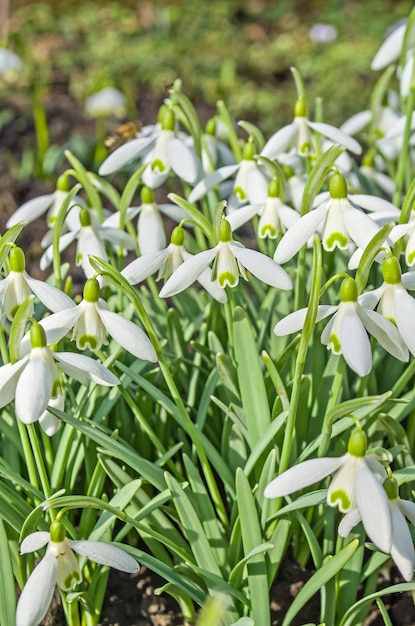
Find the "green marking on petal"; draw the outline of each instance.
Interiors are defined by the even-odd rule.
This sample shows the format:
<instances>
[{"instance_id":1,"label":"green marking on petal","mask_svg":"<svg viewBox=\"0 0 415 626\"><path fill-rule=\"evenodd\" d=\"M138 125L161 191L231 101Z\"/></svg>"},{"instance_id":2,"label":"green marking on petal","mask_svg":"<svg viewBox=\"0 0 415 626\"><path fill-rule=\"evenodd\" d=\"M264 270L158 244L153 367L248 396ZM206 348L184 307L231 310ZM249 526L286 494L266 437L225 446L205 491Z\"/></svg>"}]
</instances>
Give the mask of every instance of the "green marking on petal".
<instances>
[{"instance_id":1,"label":"green marking on petal","mask_svg":"<svg viewBox=\"0 0 415 626\"><path fill-rule=\"evenodd\" d=\"M227 271L220 274L218 278L219 285L224 288L227 284L231 287L235 287L238 282L237 276L236 276L231 272Z\"/></svg>"},{"instance_id":2,"label":"green marking on petal","mask_svg":"<svg viewBox=\"0 0 415 626\"><path fill-rule=\"evenodd\" d=\"M408 265L412 265L415 261L415 250L407 254L407 263Z\"/></svg>"},{"instance_id":3,"label":"green marking on petal","mask_svg":"<svg viewBox=\"0 0 415 626\"><path fill-rule=\"evenodd\" d=\"M334 507L338 505L340 510L344 513L350 509L351 503L350 499L347 493L342 489L338 489L332 492L329 497L329 505Z\"/></svg>"},{"instance_id":4,"label":"green marking on petal","mask_svg":"<svg viewBox=\"0 0 415 626\"><path fill-rule=\"evenodd\" d=\"M238 186L234 188L234 195L237 196L240 201L243 201L247 199L247 196L243 188L239 186Z\"/></svg>"},{"instance_id":5,"label":"green marking on petal","mask_svg":"<svg viewBox=\"0 0 415 626\"><path fill-rule=\"evenodd\" d=\"M87 334L86 334L79 337L77 337L77 347L82 350L89 347L92 351L96 350L97 348L97 338L91 335Z\"/></svg>"},{"instance_id":6,"label":"green marking on petal","mask_svg":"<svg viewBox=\"0 0 415 626\"><path fill-rule=\"evenodd\" d=\"M67 591L71 590L73 588L74 584L79 584L81 581L81 577L79 573L75 569L74 571L67 575L64 580L63 583L63 589Z\"/></svg>"},{"instance_id":7,"label":"green marking on petal","mask_svg":"<svg viewBox=\"0 0 415 626\"><path fill-rule=\"evenodd\" d=\"M277 231L275 227L269 224L264 224L266 225L263 225L259 234L260 238L267 238L265 237L275 238L277 234Z\"/></svg>"},{"instance_id":8,"label":"green marking on petal","mask_svg":"<svg viewBox=\"0 0 415 626\"><path fill-rule=\"evenodd\" d=\"M300 154L308 154L310 151L310 144L309 142L305 142L300 146L299 150Z\"/></svg>"},{"instance_id":9,"label":"green marking on petal","mask_svg":"<svg viewBox=\"0 0 415 626\"><path fill-rule=\"evenodd\" d=\"M160 173L164 172L166 170L166 166L160 159L156 159L152 162L151 167L152 172L157 170Z\"/></svg>"},{"instance_id":10,"label":"green marking on petal","mask_svg":"<svg viewBox=\"0 0 415 626\"><path fill-rule=\"evenodd\" d=\"M52 398L56 398L58 394L60 394L62 391L62 386L60 380L55 380L54 382L53 380L51 396Z\"/></svg>"},{"instance_id":11,"label":"green marking on petal","mask_svg":"<svg viewBox=\"0 0 415 626\"><path fill-rule=\"evenodd\" d=\"M341 354L341 344L339 339L336 335L332 333L330 336L330 342L331 348L334 354Z\"/></svg>"},{"instance_id":12,"label":"green marking on petal","mask_svg":"<svg viewBox=\"0 0 415 626\"><path fill-rule=\"evenodd\" d=\"M325 250L333 250L336 246L342 249L346 249L348 246L348 239L343 233L339 232L332 232L327 238L324 243Z\"/></svg>"}]
</instances>

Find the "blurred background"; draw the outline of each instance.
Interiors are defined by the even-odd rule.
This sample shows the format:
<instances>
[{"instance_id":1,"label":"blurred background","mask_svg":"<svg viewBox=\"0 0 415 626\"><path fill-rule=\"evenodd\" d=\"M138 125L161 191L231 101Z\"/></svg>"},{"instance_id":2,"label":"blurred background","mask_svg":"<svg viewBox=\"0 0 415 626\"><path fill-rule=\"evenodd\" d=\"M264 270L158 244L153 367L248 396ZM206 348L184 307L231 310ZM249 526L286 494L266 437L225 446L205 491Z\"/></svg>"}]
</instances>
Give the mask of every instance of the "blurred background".
<instances>
[{"instance_id":1,"label":"blurred background","mask_svg":"<svg viewBox=\"0 0 415 626\"><path fill-rule=\"evenodd\" d=\"M304 79L311 117L316 97L322 97L324 121L337 125L369 104L370 89L380 75L370 70L370 62L388 30L408 15L413 6L410 1L355 0L210 0L148 0L100 1L53 0L42 2L23 0L0 0L1 47L17 54L22 65L7 76L0 71L0 190L0 211L11 213L18 203L26 199L32 180L52 181L64 161L63 150L69 147L87 166L94 167L94 144L121 123L117 116L102 116L98 121L86 112L85 104L91 95L107 86L121 90L127 101L121 120L139 120L144 124L156 122L157 108L166 96L166 86L181 77L183 90L191 99L204 123L214 112L216 99L223 99L236 120L244 119L256 123L267 137L292 119L295 91L290 66L296 66Z\"/></svg>"}]
</instances>

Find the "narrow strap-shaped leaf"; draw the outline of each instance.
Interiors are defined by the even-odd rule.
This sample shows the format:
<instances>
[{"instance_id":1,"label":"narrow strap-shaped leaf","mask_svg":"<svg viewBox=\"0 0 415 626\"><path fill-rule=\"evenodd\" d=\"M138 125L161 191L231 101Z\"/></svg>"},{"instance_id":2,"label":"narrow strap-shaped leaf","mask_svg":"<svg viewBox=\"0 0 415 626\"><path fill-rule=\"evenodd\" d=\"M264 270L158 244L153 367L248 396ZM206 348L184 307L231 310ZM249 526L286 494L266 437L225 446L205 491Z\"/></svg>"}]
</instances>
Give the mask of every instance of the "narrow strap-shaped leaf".
<instances>
[{"instance_id":1,"label":"narrow strap-shaped leaf","mask_svg":"<svg viewBox=\"0 0 415 626\"><path fill-rule=\"evenodd\" d=\"M1 565L0 588L0 624L6 625L15 623L16 598L15 587L12 564L12 557L10 551L8 539L3 521L0 517L0 543Z\"/></svg>"}]
</instances>

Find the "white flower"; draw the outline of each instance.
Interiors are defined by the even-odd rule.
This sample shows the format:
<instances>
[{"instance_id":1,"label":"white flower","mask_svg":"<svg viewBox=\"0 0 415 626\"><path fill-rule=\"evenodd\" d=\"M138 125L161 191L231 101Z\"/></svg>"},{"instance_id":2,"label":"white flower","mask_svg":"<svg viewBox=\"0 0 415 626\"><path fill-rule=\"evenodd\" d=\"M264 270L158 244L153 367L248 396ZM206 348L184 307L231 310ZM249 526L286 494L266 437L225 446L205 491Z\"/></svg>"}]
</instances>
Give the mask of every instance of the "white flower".
<instances>
[{"instance_id":1,"label":"white flower","mask_svg":"<svg viewBox=\"0 0 415 626\"><path fill-rule=\"evenodd\" d=\"M0 78L3 78L5 81L10 83L15 81L21 69L22 65L21 59L13 52L9 50L4 48L0 48Z\"/></svg>"},{"instance_id":2,"label":"white flower","mask_svg":"<svg viewBox=\"0 0 415 626\"><path fill-rule=\"evenodd\" d=\"M406 263L410 268L415 265L415 211L412 209L408 223L394 225L389 237L390 241L394 243L404 237L406 242L405 249L405 259Z\"/></svg>"},{"instance_id":3,"label":"white flower","mask_svg":"<svg viewBox=\"0 0 415 626\"><path fill-rule=\"evenodd\" d=\"M315 23L309 30L309 36L312 41L316 43L330 43L336 40L338 35L338 30L333 25L325 23Z\"/></svg>"},{"instance_id":4,"label":"white flower","mask_svg":"<svg viewBox=\"0 0 415 626\"><path fill-rule=\"evenodd\" d=\"M15 398L15 409L17 417L26 424L32 423L43 417L50 400L61 394L61 384L58 366L63 372L79 381L83 384L87 384L91 381L104 386L111 386L118 385L120 380L101 364L89 357L71 352L53 352L46 346L46 335L44 329L37 323L33 323L30 332L30 336L32 347L29 354L25 354L21 359L14 363L9 363L0 367L0 408L4 407Z\"/></svg>"},{"instance_id":5,"label":"white flower","mask_svg":"<svg viewBox=\"0 0 415 626\"><path fill-rule=\"evenodd\" d=\"M168 280L170 277L185 260L191 259L193 255L186 251L183 244L184 240L184 234L182 228L179 226L172 231L171 242L165 249L146 253L133 261L123 269L121 273L128 281L130 284L134 285L144 280L156 272L158 272L156 280ZM219 287L217 283L211 280L211 271L207 268L199 275L198 280L203 287L209 292L211 296L220 302L226 302L227 298L225 291Z\"/></svg>"},{"instance_id":6,"label":"white flower","mask_svg":"<svg viewBox=\"0 0 415 626\"><path fill-rule=\"evenodd\" d=\"M360 248L364 250L369 242L380 228L372 219L361 210L355 207L350 201L353 197L348 198L346 181L342 175L338 173L331 177L329 185L329 198L322 194L323 202L301 217L285 234L278 245L274 255L274 260L280 263L288 262L317 232L321 235L324 249L331 251L337 247L341 249L348 249L351 240ZM387 201L373 197L361 194L358 201L362 207L372 206Z\"/></svg>"},{"instance_id":7,"label":"white flower","mask_svg":"<svg viewBox=\"0 0 415 626\"><path fill-rule=\"evenodd\" d=\"M404 343L414 357L415 355L415 335L414 330L415 308L415 299L408 293L407 289L415 289L415 272L409 272L402 275L397 257L389 256L382 262L382 271L384 282L379 288L361 295L361 301L363 306L371 309L377 308L377 312L387 319L394 323Z\"/></svg>"},{"instance_id":8,"label":"white flower","mask_svg":"<svg viewBox=\"0 0 415 626\"><path fill-rule=\"evenodd\" d=\"M86 557L92 561L128 573L137 573L139 566L135 559L119 548L112 544L98 541L80 540L70 540L66 538L63 524L57 520L52 523L49 532L44 531L32 533L25 538L21 545L21 555L36 551L47 545L46 554L33 571L26 583L18 602L16 616L16 626L37 626L46 614L52 599L56 584L62 591L69 592L83 580L77 559L74 552Z\"/></svg>"},{"instance_id":9,"label":"white flower","mask_svg":"<svg viewBox=\"0 0 415 626\"><path fill-rule=\"evenodd\" d=\"M60 252L67 248L73 241L77 240L76 257L76 264L81 266L87 279L94 276L95 272L88 259L89 256L96 256L106 261L108 260L107 254L105 250L105 242L107 241L111 243L113 247L130 250L135 249L135 243L131 236L118 228L112 227L113 219L113 214L100 225L93 211L85 208L80 210L78 224L74 229L64 234L60 237L59 248ZM53 257L53 247L51 244L40 259L40 266L42 270L46 269L52 261Z\"/></svg>"},{"instance_id":10,"label":"white flower","mask_svg":"<svg viewBox=\"0 0 415 626\"><path fill-rule=\"evenodd\" d=\"M111 115L121 118L127 113L127 100L124 94L116 88L110 87L105 87L88 98L85 103L85 112L92 117L107 117Z\"/></svg>"},{"instance_id":11,"label":"white flower","mask_svg":"<svg viewBox=\"0 0 415 626\"><path fill-rule=\"evenodd\" d=\"M301 155L315 152L315 139L312 132L318 133L335 143L345 146L346 149L356 154L360 154L362 150L358 142L353 138L335 127L325 123L317 122L311 122L306 116L306 106L303 98L299 98L296 103L295 110L295 116L293 122L277 131L268 141L260 153L268 158L273 159L284 153L291 152Z\"/></svg>"},{"instance_id":12,"label":"white flower","mask_svg":"<svg viewBox=\"0 0 415 626\"><path fill-rule=\"evenodd\" d=\"M308 460L292 467L273 480L265 489L264 494L266 498L277 498L289 495L294 492L320 481L329 475L335 473L327 492L327 503L333 507L337 506L342 513L348 513L357 509L367 534L380 550L389 553L392 545L392 519L388 499L380 481L386 478L386 472L383 466L374 458L366 453L366 435L361 431L356 431L349 437L348 452L340 457L326 457Z\"/></svg>"},{"instance_id":13,"label":"white flower","mask_svg":"<svg viewBox=\"0 0 415 626\"><path fill-rule=\"evenodd\" d=\"M56 191L50 194L43 195L30 199L22 205L11 215L6 224L6 228L10 228L16 224L24 221L30 223L37 219L47 211L47 223L49 227L52 227L56 219L56 217L64 201L69 192L59 188L59 183ZM65 224L67 228L71 229L71 225L76 224L79 214L80 208L78 205L83 203L82 199L78 196L73 197L67 210L71 209L65 220Z\"/></svg>"},{"instance_id":14,"label":"white flower","mask_svg":"<svg viewBox=\"0 0 415 626\"><path fill-rule=\"evenodd\" d=\"M232 194L228 202L228 212L247 202L253 203L264 202L267 196L268 181L254 158L255 152L255 148L252 141L248 141L245 145L243 151L242 160L236 164L226 165L209 174L196 185L188 197L189 202L195 202L201 199L212 189L224 181L235 176L232 189Z\"/></svg>"},{"instance_id":15,"label":"white flower","mask_svg":"<svg viewBox=\"0 0 415 626\"><path fill-rule=\"evenodd\" d=\"M72 340L76 341L77 349L82 350L88 348L92 351L98 351L103 344L107 344L107 333L111 336L126 350L138 358L152 362L157 362L157 356L153 346L145 333L137 325L118 314L109 310L105 302L99 297L100 289L97 278L91 278L86 283L84 290L84 299L76 306L73 302L71 307L52 315L39 322L45 331L48 345L56 343L72 329Z\"/></svg>"},{"instance_id":16,"label":"white flower","mask_svg":"<svg viewBox=\"0 0 415 626\"><path fill-rule=\"evenodd\" d=\"M341 302L338 306L324 305L319 305L316 322L334 314L332 318L324 329L321 336L321 342L325 345L335 354L342 354L348 366L360 376L366 376L372 369L372 356L368 332L373 335L383 348L400 360L407 361L409 357L408 351L401 338L394 324L378 313L362 306L358 300L356 282L351 278L347 278L342 282L341 293ZM274 329L275 334L279 336L294 333L303 327L307 312L307 307L290 314L277 323Z\"/></svg>"},{"instance_id":17,"label":"white flower","mask_svg":"<svg viewBox=\"0 0 415 626\"><path fill-rule=\"evenodd\" d=\"M239 283L239 276L246 278L246 269L262 281L271 286L287 290L292 288L291 279L285 271L268 257L256 251L248 249L233 241L231 227L227 220L223 218L219 230L219 243L213 248L197 254L180 265L166 283L160 292L160 297L170 297L182 291L192 284L195 280L199 280L202 273L209 265L214 260L212 279L217 281L221 288L234 287Z\"/></svg>"},{"instance_id":18,"label":"white flower","mask_svg":"<svg viewBox=\"0 0 415 626\"><path fill-rule=\"evenodd\" d=\"M274 179L269 185L267 198L262 203L244 206L231 213L227 218L233 231L237 229L255 216L259 216L257 233L259 238L269 238L274 239L284 232L300 218L299 213L281 201L278 192L278 182Z\"/></svg>"},{"instance_id":19,"label":"white flower","mask_svg":"<svg viewBox=\"0 0 415 626\"><path fill-rule=\"evenodd\" d=\"M32 278L25 270L25 258L22 249L16 246L12 246L9 256L10 266L10 271L6 278L0 281L0 310L11 322L18 307L31 295L35 294L44 305L53 312L61 310L68 307L72 301L68 296L58 289L43 281ZM34 309L32 304L32 312L28 315L32 314Z\"/></svg>"},{"instance_id":20,"label":"white flower","mask_svg":"<svg viewBox=\"0 0 415 626\"><path fill-rule=\"evenodd\" d=\"M391 511L392 529L392 541L390 554L404 579L408 582L413 579L415 560L415 554L413 541L405 517L415 526L415 503L399 497L399 488L396 479L392 476L388 476L382 484L388 497ZM343 537L347 537L350 532L361 520L360 514L358 509L354 509L344 517L339 525L338 533Z\"/></svg>"}]
</instances>

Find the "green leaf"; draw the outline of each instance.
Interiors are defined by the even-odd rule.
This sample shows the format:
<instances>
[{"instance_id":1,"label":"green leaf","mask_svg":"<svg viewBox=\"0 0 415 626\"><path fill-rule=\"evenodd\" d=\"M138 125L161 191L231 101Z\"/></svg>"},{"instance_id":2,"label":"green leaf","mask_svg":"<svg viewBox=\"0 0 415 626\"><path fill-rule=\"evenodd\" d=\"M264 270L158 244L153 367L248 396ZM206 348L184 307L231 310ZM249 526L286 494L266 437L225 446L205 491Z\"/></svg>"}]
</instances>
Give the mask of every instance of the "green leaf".
<instances>
[{"instance_id":1,"label":"green leaf","mask_svg":"<svg viewBox=\"0 0 415 626\"><path fill-rule=\"evenodd\" d=\"M367 245L362 255L356 274L356 281L359 294L361 294L365 287L368 280L370 270L376 256L392 230L393 224L387 224L377 232Z\"/></svg>"},{"instance_id":2,"label":"green leaf","mask_svg":"<svg viewBox=\"0 0 415 626\"><path fill-rule=\"evenodd\" d=\"M318 159L310 174L303 192L303 200L302 204L301 215L306 214L310 210L315 197L323 184L327 176L328 169L344 151L344 148L338 144L334 144Z\"/></svg>"},{"instance_id":3,"label":"green leaf","mask_svg":"<svg viewBox=\"0 0 415 626\"><path fill-rule=\"evenodd\" d=\"M257 152L260 152L263 148L265 144L265 140L263 134L258 128L258 127L251 123L243 120L238 121L238 126L242 127L246 131L248 135L253 137L256 145Z\"/></svg>"},{"instance_id":4,"label":"green leaf","mask_svg":"<svg viewBox=\"0 0 415 626\"><path fill-rule=\"evenodd\" d=\"M20 358L20 350L21 342L26 330L27 323L32 313L32 311L34 296L30 295L18 308L15 314L11 325L9 342L10 358L12 363L17 362Z\"/></svg>"},{"instance_id":5,"label":"green leaf","mask_svg":"<svg viewBox=\"0 0 415 626\"><path fill-rule=\"evenodd\" d=\"M12 565L12 557L10 551L9 543L4 524L0 517L0 543L1 565L0 588L0 624L4 625L15 624L16 600L15 586Z\"/></svg>"},{"instance_id":6,"label":"green leaf","mask_svg":"<svg viewBox=\"0 0 415 626\"><path fill-rule=\"evenodd\" d=\"M260 545L263 544L263 539L254 498L249 482L242 469L238 468L236 475L236 489L238 510L241 527L242 541L245 555L248 555ZM249 596L251 604L251 615L255 623L262 626L270 626L270 616L267 569L265 555L260 553L250 559L247 563L247 571L249 592Z\"/></svg>"},{"instance_id":7,"label":"green leaf","mask_svg":"<svg viewBox=\"0 0 415 626\"><path fill-rule=\"evenodd\" d=\"M8 229L6 232L0 239L0 267L1 269L10 250L10 246L9 244L14 242L24 227L28 222L21 222Z\"/></svg>"},{"instance_id":8,"label":"green leaf","mask_svg":"<svg viewBox=\"0 0 415 626\"><path fill-rule=\"evenodd\" d=\"M356 615L365 604L370 603L370 604L375 600L389 594L396 593L415 592L415 583L411 582L409 583L401 583L384 588L363 598L354 604L346 613L340 621L338 626L354 626Z\"/></svg>"},{"instance_id":9,"label":"green leaf","mask_svg":"<svg viewBox=\"0 0 415 626\"><path fill-rule=\"evenodd\" d=\"M322 566L305 584L293 601L287 612L281 626L288 626L302 608L315 594L319 592L322 586L324 585L344 567L358 547L359 543L356 539L350 543L338 553L324 562Z\"/></svg>"},{"instance_id":10,"label":"green leaf","mask_svg":"<svg viewBox=\"0 0 415 626\"><path fill-rule=\"evenodd\" d=\"M264 372L260 365L260 359L252 327L246 314L241 307L236 307L234 313L234 347L239 387L244 411L250 446L252 450L262 438L271 423L269 404L264 382Z\"/></svg>"}]
</instances>

